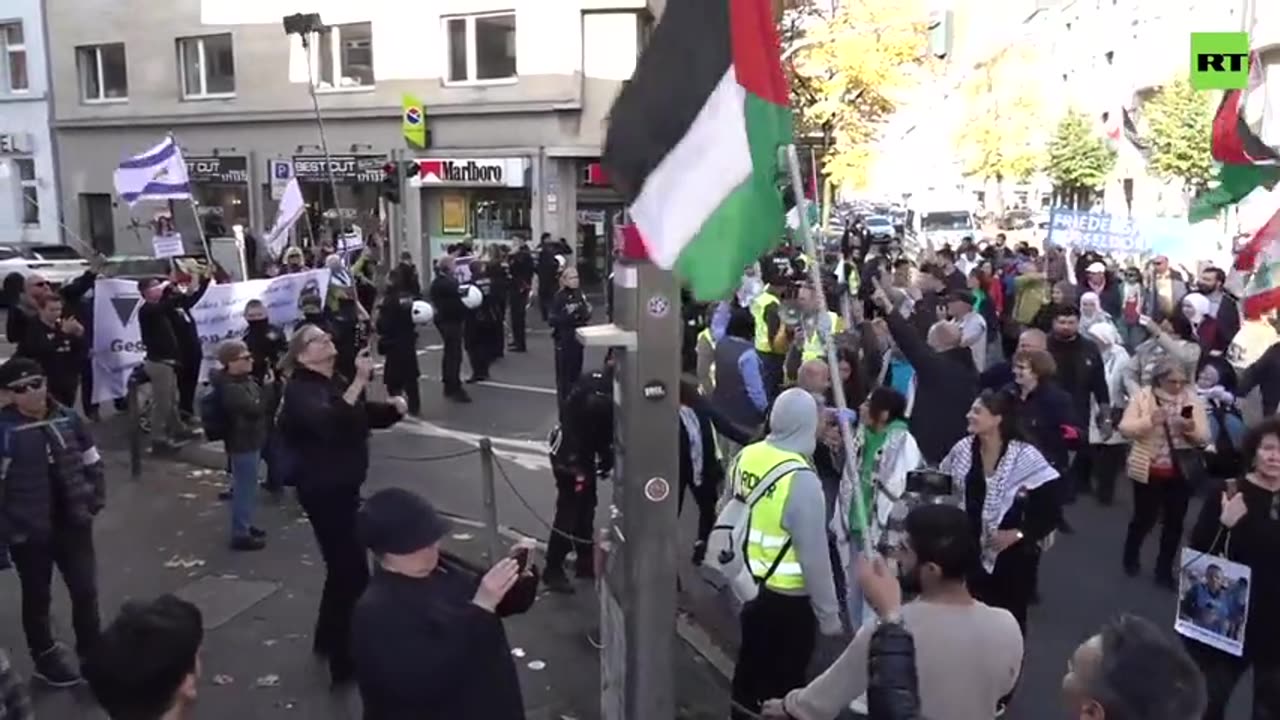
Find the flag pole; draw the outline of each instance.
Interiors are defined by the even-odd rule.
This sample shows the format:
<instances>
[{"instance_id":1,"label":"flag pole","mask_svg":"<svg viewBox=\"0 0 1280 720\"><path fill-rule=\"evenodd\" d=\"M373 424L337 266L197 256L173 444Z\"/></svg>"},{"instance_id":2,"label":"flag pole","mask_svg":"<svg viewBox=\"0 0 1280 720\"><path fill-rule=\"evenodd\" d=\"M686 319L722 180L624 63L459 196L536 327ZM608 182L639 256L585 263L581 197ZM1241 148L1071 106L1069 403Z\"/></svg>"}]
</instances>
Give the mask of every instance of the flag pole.
<instances>
[{"instance_id":1,"label":"flag pole","mask_svg":"<svg viewBox=\"0 0 1280 720\"><path fill-rule=\"evenodd\" d=\"M838 373L839 364L834 337L836 331L833 326L825 339L825 354L833 380L831 384L838 415L837 420L845 453L844 472L852 479L853 495L857 516L865 521L867 504L854 462L856 453L853 433L847 417L848 403ZM822 313L819 317L825 317L828 311L821 273L818 260L820 256L807 219L801 207L801 216L798 228L805 251L810 260L807 269ZM796 145L790 143L785 149L791 185L798 202L804 202L803 181ZM865 543L863 550L868 557L872 556L873 549L870 543Z\"/></svg>"},{"instance_id":2,"label":"flag pole","mask_svg":"<svg viewBox=\"0 0 1280 720\"><path fill-rule=\"evenodd\" d=\"M190 178L187 177L187 199L192 212L198 235L212 273L214 261L194 196L191 187ZM179 151L179 156L181 157L181 146L172 131L168 133L169 139ZM175 232L177 228L176 217L173 217ZM183 162L185 167L185 157L182 157ZM173 215L172 203L170 209Z\"/></svg>"}]
</instances>

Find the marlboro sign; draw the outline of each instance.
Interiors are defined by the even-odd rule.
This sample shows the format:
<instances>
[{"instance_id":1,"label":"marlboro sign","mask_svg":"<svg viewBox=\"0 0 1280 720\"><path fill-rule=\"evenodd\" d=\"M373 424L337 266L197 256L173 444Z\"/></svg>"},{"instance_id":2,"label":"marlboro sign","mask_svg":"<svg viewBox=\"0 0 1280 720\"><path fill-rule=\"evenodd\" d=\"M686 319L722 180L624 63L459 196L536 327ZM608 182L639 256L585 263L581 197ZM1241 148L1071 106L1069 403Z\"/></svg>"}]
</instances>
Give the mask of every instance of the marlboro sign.
<instances>
[{"instance_id":1,"label":"marlboro sign","mask_svg":"<svg viewBox=\"0 0 1280 720\"><path fill-rule=\"evenodd\" d=\"M465 158L457 159L432 158L415 160L419 166L419 174L410 180L412 186L478 186L501 187L525 187L528 162L526 158Z\"/></svg>"}]
</instances>

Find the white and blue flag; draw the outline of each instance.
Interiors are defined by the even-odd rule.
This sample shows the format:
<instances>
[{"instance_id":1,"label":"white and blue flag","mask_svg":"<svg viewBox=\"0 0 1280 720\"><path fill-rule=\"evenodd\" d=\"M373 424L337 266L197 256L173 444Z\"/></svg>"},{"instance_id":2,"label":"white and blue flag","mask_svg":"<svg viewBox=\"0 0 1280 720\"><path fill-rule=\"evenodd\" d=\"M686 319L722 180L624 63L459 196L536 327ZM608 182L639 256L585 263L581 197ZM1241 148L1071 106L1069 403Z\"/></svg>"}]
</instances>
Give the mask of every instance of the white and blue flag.
<instances>
[{"instance_id":1,"label":"white and blue flag","mask_svg":"<svg viewBox=\"0 0 1280 720\"><path fill-rule=\"evenodd\" d=\"M114 186L119 196L131 206L142 200L190 199L190 185L187 168L180 149L172 137L167 137L161 143L139 155L127 159L120 164L114 174Z\"/></svg>"}]
</instances>

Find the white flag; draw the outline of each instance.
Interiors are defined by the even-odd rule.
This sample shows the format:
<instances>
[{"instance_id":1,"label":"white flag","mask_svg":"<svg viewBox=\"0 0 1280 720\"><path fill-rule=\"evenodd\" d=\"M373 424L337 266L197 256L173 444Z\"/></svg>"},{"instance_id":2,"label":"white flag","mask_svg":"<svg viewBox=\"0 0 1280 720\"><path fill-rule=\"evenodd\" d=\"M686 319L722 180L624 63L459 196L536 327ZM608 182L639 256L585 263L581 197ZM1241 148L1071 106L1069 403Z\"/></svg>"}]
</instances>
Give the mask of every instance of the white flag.
<instances>
[{"instance_id":1,"label":"white flag","mask_svg":"<svg viewBox=\"0 0 1280 720\"><path fill-rule=\"evenodd\" d=\"M170 136L153 148L123 161L114 173L114 186L119 196L131 206L144 199L160 200L181 199L190 199L190 185L186 164L174 139Z\"/></svg>"},{"instance_id":2,"label":"white flag","mask_svg":"<svg viewBox=\"0 0 1280 720\"><path fill-rule=\"evenodd\" d=\"M266 238L266 244L273 258L278 258L282 254L287 244L289 232L304 211L305 207L298 181L295 177L289 181L284 191L274 223Z\"/></svg>"}]
</instances>

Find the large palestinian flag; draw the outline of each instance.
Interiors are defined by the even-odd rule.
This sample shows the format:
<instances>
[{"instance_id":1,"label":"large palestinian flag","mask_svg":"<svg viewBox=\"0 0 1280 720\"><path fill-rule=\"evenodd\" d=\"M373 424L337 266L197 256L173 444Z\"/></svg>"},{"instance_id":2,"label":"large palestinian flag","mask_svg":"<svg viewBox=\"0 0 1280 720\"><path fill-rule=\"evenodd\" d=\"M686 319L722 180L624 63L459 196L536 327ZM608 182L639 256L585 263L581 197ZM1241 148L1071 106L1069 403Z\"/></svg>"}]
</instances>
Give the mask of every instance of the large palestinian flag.
<instances>
[{"instance_id":1,"label":"large palestinian flag","mask_svg":"<svg viewBox=\"0 0 1280 720\"><path fill-rule=\"evenodd\" d=\"M793 140L788 87L782 71L770 0L681 0L668 3L632 78L612 107L603 160L616 189L625 197L650 259L662 268L675 270L700 300L722 299L739 286L743 268L781 239L785 207L779 187L779 148Z\"/></svg>"},{"instance_id":2,"label":"large palestinian flag","mask_svg":"<svg viewBox=\"0 0 1280 720\"><path fill-rule=\"evenodd\" d=\"M1257 127L1262 114L1259 109L1266 101L1265 75L1258 53L1250 55L1250 72L1247 87L1243 90L1229 90L1224 93L1213 121L1211 150L1215 161L1221 163L1213 188L1197 197L1190 206L1189 219L1192 223L1216 217L1220 211L1239 202L1256 190L1273 188L1280 180L1280 149L1270 146L1263 140ZM1259 119L1252 124L1248 118L1252 115Z\"/></svg>"}]
</instances>

